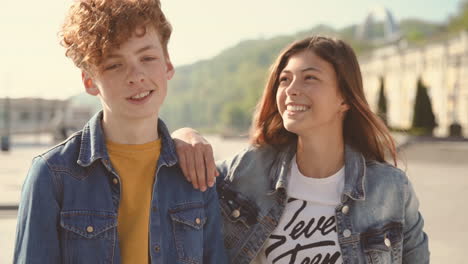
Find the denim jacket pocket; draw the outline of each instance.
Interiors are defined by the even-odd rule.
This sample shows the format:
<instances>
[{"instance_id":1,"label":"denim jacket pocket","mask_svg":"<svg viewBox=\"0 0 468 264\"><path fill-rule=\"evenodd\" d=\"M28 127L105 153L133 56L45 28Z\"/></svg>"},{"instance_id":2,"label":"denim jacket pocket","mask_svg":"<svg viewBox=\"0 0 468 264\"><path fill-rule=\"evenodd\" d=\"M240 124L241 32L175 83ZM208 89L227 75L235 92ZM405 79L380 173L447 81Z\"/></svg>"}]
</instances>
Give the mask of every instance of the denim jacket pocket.
<instances>
[{"instance_id":1,"label":"denim jacket pocket","mask_svg":"<svg viewBox=\"0 0 468 264\"><path fill-rule=\"evenodd\" d=\"M239 192L233 190L224 182L218 185L219 200L222 216L223 214L224 234L224 242L226 249L230 249L237 248L241 237L245 237L247 232L249 232L251 226L257 224L258 210L254 203L245 197Z\"/></svg>"},{"instance_id":2,"label":"denim jacket pocket","mask_svg":"<svg viewBox=\"0 0 468 264\"><path fill-rule=\"evenodd\" d=\"M258 209L254 202L250 200L241 193L231 189L227 183L223 182L218 185L219 200L220 199L221 210L225 215L231 222L239 222L239 221L247 227L249 227L257 223Z\"/></svg>"},{"instance_id":3,"label":"denim jacket pocket","mask_svg":"<svg viewBox=\"0 0 468 264\"><path fill-rule=\"evenodd\" d=\"M366 256L367 263L373 264L377 263L380 264L401 263L402 259L402 243L403 237L402 228L402 224L397 222L392 222L387 224L380 229L376 229L367 231L361 234L361 239L364 252Z\"/></svg>"},{"instance_id":4,"label":"denim jacket pocket","mask_svg":"<svg viewBox=\"0 0 468 264\"><path fill-rule=\"evenodd\" d=\"M207 220L203 203L187 203L178 205L170 209L169 212L172 222L178 261L185 263L202 263L203 257L203 228Z\"/></svg>"},{"instance_id":5,"label":"denim jacket pocket","mask_svg":"<svg viewBox=\"0 0 468 264\"><path fill-rule=\"evenodd\" d=\"M71 211L62 211L60 215L61 236L63 248L63 258L65 263L82 263L86 262L91 263L112 263L117 235L117 217L116 213L110 212L83 210L75 210Z\"/></svg>"}]
</instances>

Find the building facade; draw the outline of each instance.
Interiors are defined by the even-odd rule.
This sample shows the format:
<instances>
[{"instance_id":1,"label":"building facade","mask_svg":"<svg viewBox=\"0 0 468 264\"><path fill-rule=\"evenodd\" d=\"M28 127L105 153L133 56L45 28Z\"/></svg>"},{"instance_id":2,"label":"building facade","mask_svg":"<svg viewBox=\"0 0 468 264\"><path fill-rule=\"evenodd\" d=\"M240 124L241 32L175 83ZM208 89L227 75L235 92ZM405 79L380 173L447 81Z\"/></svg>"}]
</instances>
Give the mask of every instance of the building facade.
<instances>
[{"instance_id":1,"label":"building facade","mask_svg":"<svg viewBox=\"0 0 468 264\"><path fill-rule=\"evenodd\" d=\"M383 77L387 102L387 113L388 125L395 128L407 129L411 127L413 114L418 77L422 79L423 83L427 86L437 124L434 134L438 136L447 136L449 132L449 126L454 123L460 124L463 129L464 136L468 136L468 33L464 32L446 41L435 42L423 46L413 47L407 47L402 41L377 49L359 58L363 79L364 87L369 103L376 112L380 85L380 78Z\"/></svg>"},{"instance_id":2,"label":"building facade","mask_svg":"<svg viewBox=\"0 0 468 264\"><path fill-rule=\"evenodd\" d=\"M6 134L37 133L50 132L56 122L58 124L58 114L65 111L66 101L62 100L53 100L37 98L0 98L0 134Z\"/></svg>"}]
</instances>

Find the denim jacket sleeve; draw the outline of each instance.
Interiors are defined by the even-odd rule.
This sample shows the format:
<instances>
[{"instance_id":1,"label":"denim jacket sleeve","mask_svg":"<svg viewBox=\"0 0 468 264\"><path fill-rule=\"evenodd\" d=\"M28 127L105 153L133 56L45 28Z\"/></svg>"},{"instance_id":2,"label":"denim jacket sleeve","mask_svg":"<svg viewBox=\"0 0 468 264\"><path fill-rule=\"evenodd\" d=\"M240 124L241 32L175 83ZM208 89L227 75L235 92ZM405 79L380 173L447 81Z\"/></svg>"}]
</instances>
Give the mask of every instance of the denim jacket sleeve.
<instances>
[{"instance_id":1,"label":"denim jacket sleeve","mask_svg":"<svg viewBox=\"0 0 468 264\"><path fill-rule=\"evenodd\" d=\"M19 208L14 256L14 263L61 263L59 236L58 232L60 208L56 193L52 172L46 162L42 157L36 157L29 171L23 186Z\"/></svg>"},{"instance_id":2,"label":"denim jacket sleeve","mask_svg":"<svg viewBox=\"0 0 468 264\"><path fill-rule=\"evenodd\" d=\"M405 207L406 211L405 218L405 222L403 230L404 239L403 254L403 263L413 264L418 263L429 263L428 237L423 230L424 221L419 211L419 202L411 183L408 180L407 185L406 201Z\"/></svg>"},{"instance_id":3,"label":"denim jacket sleeve","mask_svg":"<svg viewBox=\"0 0 468 264\"><path fill-rule=\"evenodd\" d=\"M205 225L204 232L203 242L204 244L203 263L214 264L221 264L228 263L223 240L222 221L221 217L220 210L216 188L213 187L208 189L204 194L205 204L205 210L207 213L207 221Z\"/></svg>"}]
</instances>

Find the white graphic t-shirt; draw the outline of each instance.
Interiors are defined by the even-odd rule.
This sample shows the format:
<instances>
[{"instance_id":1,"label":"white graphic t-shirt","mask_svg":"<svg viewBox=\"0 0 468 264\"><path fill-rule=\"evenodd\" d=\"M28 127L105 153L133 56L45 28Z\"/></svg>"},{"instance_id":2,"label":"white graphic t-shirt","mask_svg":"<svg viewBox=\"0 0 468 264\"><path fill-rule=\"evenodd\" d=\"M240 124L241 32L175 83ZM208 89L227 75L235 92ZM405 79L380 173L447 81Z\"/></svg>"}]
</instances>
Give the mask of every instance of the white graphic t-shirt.
<instances>
[{"instance_id":1,"label":"white graphic t-shirt","mask_svg":"<svg viewBox=\"0 0 468 264\"><path fill-rule=\"evenodd\" d=\"M335 209L340 203L340 199L344 186L344 167L335 174L329 177L319 179L306 177L301 174L297 166L295 157L292 162L287 191L289 197L283 214L277 227L267 240L258 257L261 264L291 264L314 263L342 264L342 260L341 253L337 238L335 214Z\"/></svg>"}]
</instances>

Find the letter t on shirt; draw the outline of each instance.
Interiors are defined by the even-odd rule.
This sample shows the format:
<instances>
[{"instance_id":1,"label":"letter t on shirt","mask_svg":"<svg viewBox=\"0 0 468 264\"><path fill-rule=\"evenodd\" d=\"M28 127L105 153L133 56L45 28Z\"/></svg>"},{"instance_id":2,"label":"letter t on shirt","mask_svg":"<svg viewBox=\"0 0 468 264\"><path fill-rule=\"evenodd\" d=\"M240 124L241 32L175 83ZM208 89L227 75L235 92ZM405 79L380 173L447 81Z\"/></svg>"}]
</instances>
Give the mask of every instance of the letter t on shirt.
<instances>
[{"instance_id":1,"label":"letter t on shirt","mask_svg":"<svg viewBox=\"0 0 468 264\"><path fill-rule=\"evenodd\" d=\"M333 175L326 178L313 178L307 177L301 174L298 168L295 157L294 157L289 175L289 183L287 188L288 200L284 211L276 228L267 240L258 258L261 264L321 263L342 264L342 259L336 229L335 208L339 205L344 186L344 167Z\"/></svg>"}]
</instances>

